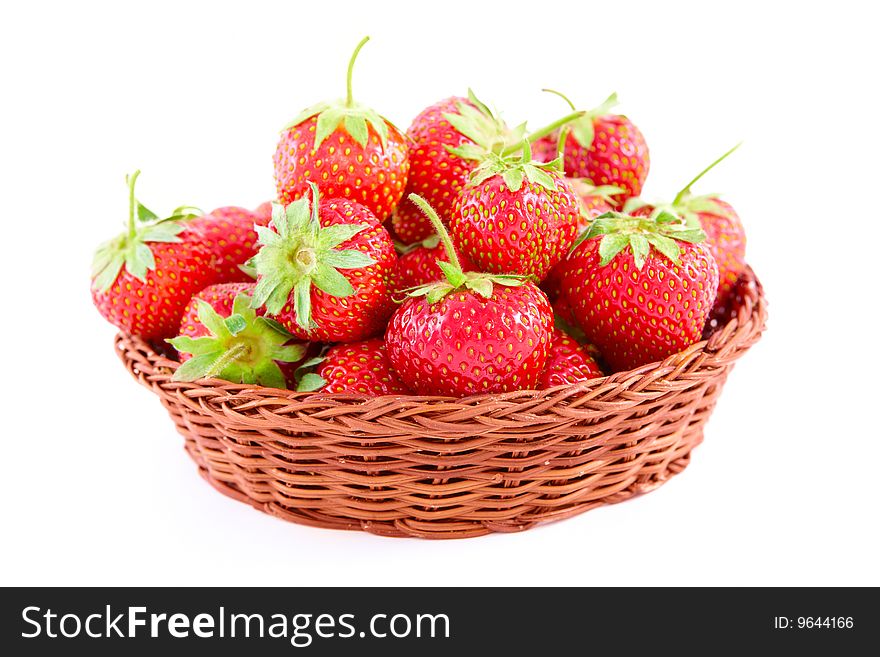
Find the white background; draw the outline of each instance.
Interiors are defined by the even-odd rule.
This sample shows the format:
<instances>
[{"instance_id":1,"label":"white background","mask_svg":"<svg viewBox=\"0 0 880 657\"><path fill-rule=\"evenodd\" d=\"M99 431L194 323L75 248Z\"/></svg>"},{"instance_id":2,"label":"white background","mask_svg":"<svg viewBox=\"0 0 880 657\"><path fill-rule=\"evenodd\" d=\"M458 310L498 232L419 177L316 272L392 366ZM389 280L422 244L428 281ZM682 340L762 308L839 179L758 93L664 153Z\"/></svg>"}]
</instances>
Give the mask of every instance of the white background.
<instances>
[{"instance_id":1,"label":"white background","mask_svg":"<svg viewBox=\"0 0 880 657\"><path fill-rule=\"evenodd\" d=\"M880 584L878 529L877 318L878 166L877 40L870 3L631 3L578 2L311 3L132 2L6 3L0 16L0 136L3 293L0 581L4 584L252 584L555 585ZM529 118L535 128L565 110L542 86L562 89L583 105L596 104L614 89L651 144L652 167L645 196L668 196L706 163L742 138L746 145L697 190L723 191L742 216L749 234L749 259L766 286L771 310L768 334L736 367L689 469L653 494L521 534L448 542L397 540L290 525L219 495L198 477L158 400L131 380L111 348L114 331L90 306L88 268L94 245L119 231L126 214L125 173L141 167L140 198L160 212L185 202L208 208L232 203L252 207L274 194L271 159L278 129L305 105L344 93L344 71L351 49L364 33L373 37L356 66L355 94L404 128L421 107L471 86L513 121Z\"/></svg>"}]
</instances>

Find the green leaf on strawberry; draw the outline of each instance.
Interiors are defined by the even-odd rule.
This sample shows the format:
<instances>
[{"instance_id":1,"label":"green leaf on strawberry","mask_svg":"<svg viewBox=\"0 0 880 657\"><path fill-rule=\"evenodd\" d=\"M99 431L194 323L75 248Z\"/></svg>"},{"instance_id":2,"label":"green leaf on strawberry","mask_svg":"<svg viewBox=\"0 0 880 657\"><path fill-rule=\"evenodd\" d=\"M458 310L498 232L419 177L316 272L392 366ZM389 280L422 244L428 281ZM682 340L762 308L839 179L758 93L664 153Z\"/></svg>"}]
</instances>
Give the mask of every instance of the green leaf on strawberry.
<instances>
[{"instance_id":1,"label":"green leaf on strawberry","mask_svg":"<svg viewBox=\"0 0 880 657\"><path fill-rule=\"evenodd\" d=\"M259 250L252 262L258 278L252 302L254 308L265 306L268 314L277 315L287 303L292 291L297 325L308 330L314 326L311 316L311 295L312 285L332 296L345 297L355 293L352 285L338 269L358 269L374 264L376 260L360 251L335 248L367 228L366 224L340 224L321 227L319 219L319 193L316 185L312 184L312 199L302 198L288 205L273 203L272 228L257 227Z\"/></svg>"},{"instance_id":2,"label":"green leaf on strawberry","mask_svg":"<svg viewBox=\"0 0 880 657\"><path fill-rule=\"evenodd\" d=\"M631 249L636 267L641 270L650 254L652 247L675 264L679 264L680 249L678 242L700 243L706 239L706 235L701 229L690 224L677 215L666 211L658 211L647 217L639 217L619 212L608 212L598 216L573 244L572 251L585 240L602 235L598 250L601 266L606 265L627 247Z\"/></svg>"},{"instance_id":3,"label":"green leaf on strawberry","mask_svg":"<svg viewBox=\"0 0 880 657\"><path fill-rule=\"evenodd\" d=\"M612 108L618 104L618 98L616 92L614 92L598 106L590 110L584 112L583 116L572 122L569 126L573 137L583 148L589 148L591 145L595 136L595 130L594 119L608 114ZM543 91L551 93L561 97L570 107L574 111L577 109L570 99L560 92L550 89L544 89Z\"/></svg>"},{"instance_id":4,"label":"green leaf on strawberry","mask_svg":"<svg viewBox=\"0 0 880 657\"><path fill-rule=\"evenodd\" d=\"M153 242L176 243L183 241L178 235L186 228L185 221L195 215L189 211L195 209L184 205L167 218L161 219L153 212L141 204L135 197L135 184L140 174L139 170L126 177L126 182L129 188L129 214L126 232L102 244L95 253L92 265L92 287L102 293L109 289L123 268L140 281L145 281L147 273L155 268L155 258L147 243Z\"/></svg>"},{"instance_id":5,"label":"green leaf on strawberry","mask_svg":"<svg viewBox=\"0 0 880 657\"><path fill-rule=\"evenodd\" d=\"M199 337L179 336L167 341L180 352L193 355L175 371L172 381L193 381L204 378L219 378L236 383L253 384L277 388L286 388L284 376L277 362L295 362L301 359L305 352L305 346L300 344L287 344L292 337L274 322L257 315L251 305L251 298L245 294L239 294L234 301L231 315L223 319L205 300L197 299L198 318L210 334Z\"/></svg>"},{"instance_id":6,"label":"green leaf on strawberry","mask_svg":"<svg viewBox=\"0 0 880 657\"><path fill-rule=\"evenodd\" d=\"M352 76L354 64L362 47L369 41L369 37L364 37L356 47L350 59L347 71L347 95L345 99L321 102L305 109L292 121L283 127L287 130L317 115L314 146L315 150L331 135L341 127L362 147L366 146L369 138L369 125L378 136L384 150L387 146L389 121L372 109L355 101L352 92Z\"/></svg>"}]
</instances>

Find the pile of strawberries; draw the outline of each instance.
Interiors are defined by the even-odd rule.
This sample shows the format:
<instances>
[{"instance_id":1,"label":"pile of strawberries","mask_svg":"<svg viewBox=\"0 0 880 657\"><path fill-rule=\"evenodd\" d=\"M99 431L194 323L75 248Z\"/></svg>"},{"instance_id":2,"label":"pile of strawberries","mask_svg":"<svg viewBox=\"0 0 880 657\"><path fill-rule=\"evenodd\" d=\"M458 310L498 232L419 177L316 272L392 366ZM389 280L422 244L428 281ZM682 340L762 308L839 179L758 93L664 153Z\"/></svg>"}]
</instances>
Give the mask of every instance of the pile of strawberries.
<instances>
[{"instance_id":1,"label":"pile of strawberries","mask_svg":"<svg viewBox=\"0 0 880 657\"><path fill-rule=\"evenodd\" d=\"M690 187L724 155L667 202L649 204L638 197L649 171L649 152L644 137L628 118L612 113L615 95L592 111L572 111L539 131L528 132L525 124L511 128L472 93L439 101L422 111L404 134L376 111L354 101L350 73L365 39L358 45L349 64L346 99L310 106L284 128L274 158L278 200L253 210L226 206L206 214L184 206L162 219L135 199L136 172L127 178L130 199L127 231L97 249L91 289L95 306L110 323L180 356L174 379L188 381L214 377L247 384L360 395L402 394L460 396L567 385L663 359L700 339L711 315L723 310L744 267L745 234L734 208L715 196L692 195Z\"/></svg>"}]
</instances>

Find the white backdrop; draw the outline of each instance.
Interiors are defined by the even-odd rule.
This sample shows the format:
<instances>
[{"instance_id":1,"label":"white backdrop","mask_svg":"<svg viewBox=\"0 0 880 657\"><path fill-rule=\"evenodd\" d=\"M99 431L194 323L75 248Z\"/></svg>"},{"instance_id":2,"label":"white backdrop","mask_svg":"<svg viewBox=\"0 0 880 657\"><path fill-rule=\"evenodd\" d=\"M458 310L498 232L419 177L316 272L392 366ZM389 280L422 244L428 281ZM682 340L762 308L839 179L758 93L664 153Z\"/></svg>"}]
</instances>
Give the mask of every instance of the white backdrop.
<instances>
[{"instance_id":1,"label":"white backdrop","mask_svg":"<svg viewBox=\"0 0 880 657\"><path fill-rule=\"evenodd\" d=\"M348 3L221 2L20 3L0 9L0 113L4 304L3 322L0 584L440 584L766 584L878 584L878 426L874 419L877 373L878 118L877 85L870 71L880 59L869 3L659 3L555 2L538 6L546 15L532 15L534 2ZM166 211L184 202L208 208L231 203L253 207L274 193L271 158L279 128L305 105L344 93L344 70L351 50L364 33L373 37L355 67L355 94L404 128L421 107L471 86L515 123L528 117L535 128L565 109L541 87L559 88L583 105L597 104L613 89L650 144L652 165L645 196L669 196L705 164L741 138L746 144L696 191L723 191L746 222L749 259L767 287L771 311L768 334L737 366L688 470L651 495L527 532L454 542L422 542L308 528L285 523L221 496L200 479L158 401L129 378L112 350L113 331L90 305L88 275L93 247L118 231L126 213L125 173L142 168L139 196L152 208Z\"/></svg>"}]
</instances>

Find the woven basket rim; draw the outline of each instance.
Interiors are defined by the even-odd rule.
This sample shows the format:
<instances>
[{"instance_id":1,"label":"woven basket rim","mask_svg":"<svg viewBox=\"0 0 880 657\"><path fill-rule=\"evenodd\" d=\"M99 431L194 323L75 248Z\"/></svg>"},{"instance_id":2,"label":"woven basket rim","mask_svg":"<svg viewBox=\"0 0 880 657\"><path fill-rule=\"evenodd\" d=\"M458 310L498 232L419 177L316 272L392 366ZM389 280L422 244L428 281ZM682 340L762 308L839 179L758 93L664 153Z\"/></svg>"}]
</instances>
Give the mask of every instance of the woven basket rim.
<instances>
[{"instance_id":1,"label":"woven basket rim","mask_svg":"<svg viewBox=\"0 0 880 657\"><path fill-rule=\"evenodd\" d=\"M181 363L157 352L150 344L138 337L121 331L117 335L117 344L126 340L147 356L155 369L148 377L156 382L160 379L165 387L176 383L182 387L222 388L230 398L238 397L252 399L259 397L282 404L307 401L344 403L342 402L380 404L384 401L405 402L418 406L442 406L449 410L456 406L467 408L486 402L527 402L550 396L576 397L588 392L598 395L617 389L641 388L647 379L654 383L679 373L693 361L695 355L713 355L747 341L755 341L765 329L767 302L760 282L751 268L747 266L737 286L749 290L735 316L726 323L717 327L708 337L661 361L647 363L635 369L622 371L573 384L565 384L543 389L531 389L500 393L481 393L462 397L406 395L366 395L296 391L249 384L233 383L222 379L210 378L189 382L170 382L171 376Z\"/></svg>"}]
</instances>

